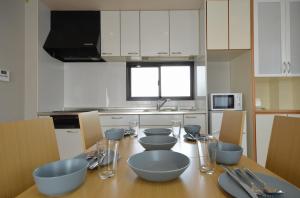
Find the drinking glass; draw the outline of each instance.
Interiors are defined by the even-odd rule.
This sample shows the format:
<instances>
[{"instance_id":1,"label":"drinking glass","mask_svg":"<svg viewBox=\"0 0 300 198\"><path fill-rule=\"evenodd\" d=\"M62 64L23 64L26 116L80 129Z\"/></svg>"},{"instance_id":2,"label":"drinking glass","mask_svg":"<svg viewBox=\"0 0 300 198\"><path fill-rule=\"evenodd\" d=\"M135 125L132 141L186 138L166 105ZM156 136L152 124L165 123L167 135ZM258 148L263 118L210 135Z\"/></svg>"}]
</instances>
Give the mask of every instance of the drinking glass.
<instances>
[{"instance_id":1,"label":"drinking glass","mask_svg":"<svg viewBox=\"0 0 300 198\"><path fill-rule=\"evenodd\" d=\"M203 136L197 140L198 147L200 160L200 172L211 174L213 173L216 165L216 154L218 143L217 139L215 137L211 136Z\"/></svg>"},{"instance_id":2,"label":"drinking glass","mask_svg":"<svg viewBox=\"0 0 300 198\"><path fill-rule=\"evenodd\" d=\"M135 121L130 121L129 124L129 129L133 131L134 132L130 135L133 137L138 137L139 129L139 122Z\"/></svg>"},{"instance_id":3,"label":"drinking glass","mask_svg":"<svg viewBox=\"0 0 300 198\"><path fill-rule=\"evenodd\" d=\"M181 132L181 121L179 120L174 120L170 121L172 122L172 135L178 139L180 138Z\"/></svg>"},{"instance_id":4,"label":"drinking glass","mask_svg":"<svg viewBox=\"0 0 300 198\"><path fill-rule=\"evenodd\" d=\"M98 169L98 176L102 179L106 179L112 177L116 174L118 157L119 155L118 149L119 145L119 141L105 139L100 141L97 144L98 164L99 164Z\"/></svg>"}]
</instances>

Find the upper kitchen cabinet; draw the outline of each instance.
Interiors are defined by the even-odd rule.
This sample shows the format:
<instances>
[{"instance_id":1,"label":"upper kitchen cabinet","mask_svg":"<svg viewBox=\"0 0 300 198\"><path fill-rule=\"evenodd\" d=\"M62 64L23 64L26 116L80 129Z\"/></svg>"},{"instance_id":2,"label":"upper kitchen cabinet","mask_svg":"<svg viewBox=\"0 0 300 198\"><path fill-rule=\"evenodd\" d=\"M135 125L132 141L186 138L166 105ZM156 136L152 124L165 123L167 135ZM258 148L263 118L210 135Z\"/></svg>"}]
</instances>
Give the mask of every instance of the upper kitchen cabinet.
<instances>
[{"instance_id":1,"label":"upper kitchen cabinet","mask_svg":"<svg viewBox=\"0 0 300 198\"><path fill-rule=\"evenodd\" d=\"M140 54L140 24L139 11L121 11L121 56L139 56Z\"/></svg>"},{"instance_id":2,"label":"upper kitchen cabinet","mask_svg":"<svg viewBox=\"0 0 300 198\"><path fill-rule=\"evenodd\" d=\"M210 50L245 49L251 49L250 38L251 33L250 28L250 0L208 0L207 3L207 49Z\"/></svg>"},{"instance_id":3,"label":"upper kitchen cabinet","mask_svg":"<svg viewBox=\"0 0 300 198\"><path fill-rule=\"evenodd\" d=\"M167 11L142 11L141 10L140 15L141 49L141 56L169 56L169 12Z\"/></svg>"},{"instance_id":4,"label":"upper kitchen cabinet","mask_svg":"<svg viewBox=\"0 0 300 198\"><path fill-rule=\"evenodd\" d=\"M300 17L300 0L287 0L286 7L287 16L286 23L286 29L287 27L286 34L287 56L288 72L288 76L300 76L300 55L299 57L300 51L300 21L299 23Z\"/></svg>"},{"instance_id":5,"label":"upper kitchen cabinet","mask_svg":"<svg viewBox=\"0 0 300 198\"><path fill-rule=\"evenodd\" d=\"M101 55L104 56L120 56L120 12L118 11L101 11Z\"/></svg>"},{"instance_id":6,"label":"upper kitchen cabinet","mask_svg":"<svg viewBox=\"0 0 300 198\"><path fill-rule=\"evenodd\" d=\"M228 49L228 0L208 0L207 3L207 49Z\"/></svg>"},{"instance_id":7,"label":"upper kitchen cabinet","mask_svg":"<svg viewBox=\"0 0 300 198\"><path fill-rule=\"evenodd\" d=\"M300 76L300 59L299 55L300 51L300 26L299 22L300 14L300 0L256 0L254 4L254 40L255 42L254 47L255 75L259 77L265 77Z\"/></svg>"},{"instance_id":8,"label":"upper kitchen cabinet","mask_svg":"<svg viewBox=\"0 0 300 198\"><path fill-rule=\"evenodd\" d=\"M251 47L250 40L251 36L250 25L250 0L229 0L229 49L250 49Z\"/></svg>"},{"instance_id":9,"label":"upper kitchen cabinet","mask_svg":"<svg viewBox=\"0 0 300 198\"><path fill-rule=\"evenodd\" d=\"M199 45L200 47L199 38L199 11L197 10L182 10L178 11L170 11L170 56L189 56L193 55L195 56L199 55Z\"/></svg>"}]
</instances>

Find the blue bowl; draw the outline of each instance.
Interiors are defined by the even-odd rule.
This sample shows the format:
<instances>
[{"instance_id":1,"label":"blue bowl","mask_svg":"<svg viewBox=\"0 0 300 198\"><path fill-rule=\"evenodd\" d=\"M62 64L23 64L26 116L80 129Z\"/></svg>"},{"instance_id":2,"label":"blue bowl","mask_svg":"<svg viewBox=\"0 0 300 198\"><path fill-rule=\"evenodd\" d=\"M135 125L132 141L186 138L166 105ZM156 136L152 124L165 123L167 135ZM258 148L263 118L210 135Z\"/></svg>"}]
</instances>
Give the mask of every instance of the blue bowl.
<instances>
[{"instance_id":1,"label":"blue bowl","mask_svg":"<svg viewBox=\"0 0 300 198\"><path fill-rule=\"evenodd\" d=\"M200 133L201 126L199 125L184 125L184 128L185 132L191 134L195 136L196 135Z\"/></svg>"},{"instance_id":2,"label":"blue bowl","mask_svg":"<svg viewBox=\"0 0 300 198\"><path fill-rule=\"evenodd\" d=\"M88 163L85 159L77 159L73 159L61 160L44 165L38 168L33 171L33 177L39 191L43 194L50 196L56 196L61 195L74 190L78 187L84 182L86 175Z\"/></svg>"},{"instance_id":3,"label":"blue bowl","mask_svg":"<svg viewBox=\"0 0 300 198\"><path fill-rule=\"evenodd\" d=\"M218 146L216 153L216 162L220 164L229 165L233 165L238 163L243 153L243 149L241 146L233 144L221 142L220 143L219 141Z\"/></svg>"},{"instance_id":4,"label":"blue bowl","mask_svg":"<svg viewBox=\"0 0 300 198\"><path fill-rule=\"evenodd\" d=\"M125 131L123 128L112 128L110 129L109 129L105 131L105 135L106 139L111 140L119 141L120 140L124 137Z\"/></svg>"}]
</instances>

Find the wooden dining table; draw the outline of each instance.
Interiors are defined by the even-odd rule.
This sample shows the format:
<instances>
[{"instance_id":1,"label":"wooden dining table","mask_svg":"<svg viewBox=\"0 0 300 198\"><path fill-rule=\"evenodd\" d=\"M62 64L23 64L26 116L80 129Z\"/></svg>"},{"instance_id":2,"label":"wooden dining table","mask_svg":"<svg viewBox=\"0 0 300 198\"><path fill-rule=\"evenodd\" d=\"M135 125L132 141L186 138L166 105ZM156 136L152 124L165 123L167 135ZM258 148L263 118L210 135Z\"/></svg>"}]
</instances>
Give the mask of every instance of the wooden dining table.
<instances>
[{"instance_id":1,"label":"wooden dining table","mask_svg":"<svg viewBox=\"0 0 300 198\"><path fill-rule=\"evenodd\" d=\"M146 181L138 177L130 168L127 163L127 159L132 155L144 151L144 148L138 143L138 138L130 137L125 137L120 143L119 149L121 157L118 162L116 174L114 177L104 180L100 179L97 174L97 170L88 170L85 182L78 188L72 192L63 195L60 197L85 198L101 197L112 198L157 198L161 197L180 198L192 198L196 197L213 198L230 197L218 184L218 178L224 171L221 166L216 165L215 172L211 175L199 172L199 155L197 143L186 140L182 137L172 149L174 151L182 153L189 157L191 162L190 165L180 177L174 180L166 182L154 182ZM242 155L241 161L235 166L240 166L247 167L254 171L270 175L276 176L271 172L259 165L254 161ZM18 198L40 198L47 197L38 191L36 185L34 185L19 195Z\"/></svg>"}]
</instances>

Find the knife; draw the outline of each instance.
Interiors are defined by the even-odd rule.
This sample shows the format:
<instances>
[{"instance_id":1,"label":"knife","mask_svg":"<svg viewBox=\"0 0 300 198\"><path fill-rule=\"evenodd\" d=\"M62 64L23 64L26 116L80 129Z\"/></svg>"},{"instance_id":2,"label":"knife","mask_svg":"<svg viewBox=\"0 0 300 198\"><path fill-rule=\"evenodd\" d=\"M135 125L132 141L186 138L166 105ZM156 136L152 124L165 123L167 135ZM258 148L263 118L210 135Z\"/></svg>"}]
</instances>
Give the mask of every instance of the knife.
<instances>
[{"instance_id":1,"label":"knife","mask_svg":"<svg viewBox=\"0 0 300 198\"><path fill-rule=\"evenodd\" d=\"M226 172L235 182L241 186L244 190L245 191L249 194L251 198L258 198L258 197L251 189L251 188L238 178L228 167L221 165Z\"/></svg>"}]
</instances>

